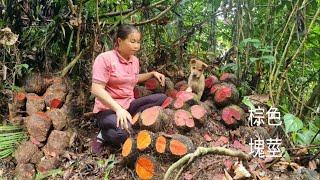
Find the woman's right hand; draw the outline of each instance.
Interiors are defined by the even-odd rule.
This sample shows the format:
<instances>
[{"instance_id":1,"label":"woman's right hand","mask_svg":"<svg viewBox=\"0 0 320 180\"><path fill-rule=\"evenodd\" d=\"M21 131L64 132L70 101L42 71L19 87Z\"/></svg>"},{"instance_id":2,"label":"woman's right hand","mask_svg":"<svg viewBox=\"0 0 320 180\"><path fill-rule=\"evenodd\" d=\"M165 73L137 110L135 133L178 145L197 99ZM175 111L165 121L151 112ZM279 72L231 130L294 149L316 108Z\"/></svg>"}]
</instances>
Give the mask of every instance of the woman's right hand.
<instances>
[{"instance_id":1,"label":"woman's right hand","mask_svg":"<svg viewBox=\"0 0 320 180\"><path fill-rule=\"evenodd\" d=\"M117 122L117 127L121 127L119 128L124 129L128 131L129 133L129 128L128 123L131 123L132 119L132 117L128 111L122 108L118 108L120 109L116 110Z\"/></svg>"}]
</instances>

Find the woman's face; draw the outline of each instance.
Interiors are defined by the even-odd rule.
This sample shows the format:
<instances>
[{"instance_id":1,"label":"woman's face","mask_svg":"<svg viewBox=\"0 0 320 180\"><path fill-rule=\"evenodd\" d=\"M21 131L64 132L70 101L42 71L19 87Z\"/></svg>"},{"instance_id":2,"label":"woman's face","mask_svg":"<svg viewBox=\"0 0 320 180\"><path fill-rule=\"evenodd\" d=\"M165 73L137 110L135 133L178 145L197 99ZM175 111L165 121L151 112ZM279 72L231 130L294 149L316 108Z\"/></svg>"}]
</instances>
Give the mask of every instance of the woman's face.
<instances>
[{"instance_id":1,"label":"woman's face","mask_svg":"<svg viewBox=\"0 0 320 180\"><path fill-rule=\"evenodd\" d=\"M125 39L118 38L118 47L120 52L124 55L128 57L135 54L136 52L140 50L140 40L141 36L139 32L137 31L131 32L133 33L128 34L127 38Z\"/></svg>"}]
</instances>

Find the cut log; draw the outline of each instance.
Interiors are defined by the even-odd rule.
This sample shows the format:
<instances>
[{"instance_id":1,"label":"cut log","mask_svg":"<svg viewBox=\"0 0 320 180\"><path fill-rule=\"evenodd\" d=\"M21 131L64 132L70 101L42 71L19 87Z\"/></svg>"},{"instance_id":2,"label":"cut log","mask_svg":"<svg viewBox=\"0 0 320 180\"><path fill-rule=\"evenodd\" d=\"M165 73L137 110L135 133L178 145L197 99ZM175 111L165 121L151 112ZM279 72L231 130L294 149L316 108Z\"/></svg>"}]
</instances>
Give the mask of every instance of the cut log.
<instances>
[{"instance_id":1,"label":"cut log","mask_svg":"<svg viewBox=\"0 0 320 180\"><path fill-rule=\"evenodd\" d=\"M141 112L139 112L135 114L132 118L132 119L131 123L133 127L138 127L139 123L139 119L141 114Z\"/></svg>"},{"instance_id":2,"label":"cut log","mask_svg":"<svg viewBox=\"0 0 320 180\"><path fill-rule=\"evenodd\" d=\"M45 173L58 167L59 163L59 162L58 158L52 157L47 158L46 156L46 158L41 160L41 161L37 166L37 170L38 172Z\"/></svg>"},{"instance_id":3,"label":"cut log","mask_svg":"<svg viewBox=\"0 0 320 180\"><path fill-rule=\"evenodd\" d=\"M136 139L137 145L137 149L140 151L144 151L152 148L154 144L155 138L153 133L149 131L145 130L140 131L137 135L137 141Z\"/></svg>"},{"instance_id":4,"label":"cut log","mask_svg":"<svg viewBox=\"0 0 320 180\"><path fill-rule=\"evenodd\" d=\"M224 108L223 107L222 114L222 119L226 125L231 125L229 126L240 124L238 123L245 119L245 114L243 110L243 109L236 105L231 105Z\"/></svg>"},{"instance_id":5,"label":"cut log","mask_svg":"<svg viewBox=\"0 0 320 180\"><path fill-rule=\"evenodd\" d=\"M219 83L219 80L216 76L212 75L208 77L205 79L205 88L209 89L215 84Z\"/></svg>"},{"instance_id":6,"label":"cut log","mask_svg":"<svg viewBox=\"0 0 320 180\"><path fill-rule=\"evenodd\" d=\"M170 106L173 102L173 98L169 97L167 97L162 104L161 107L164 109Z\"/></svg>"},{"instance_id":7,"label":"cut log","mask_svg":"<svg viewBox=\"0 0 320 180\"><path fill-rule=\"evenodd\" d=\"M175 84L175 89L178 91L184 91L188 88L188 84L187 81L180 81Z\"/></svg>"},{"instance_id":8,"label":"cut log","mask_svg":"<svg viewBox=\"0 0 320 180\"><path fill-rule=\"evenodd\" d=\"M49 117L52 122L54 129L59 130L61 130L67 125L68 119L67 113L62 109L52 109L46 112L46 113L48 117Z\"/></svg>"},{"instance_id":9,"label":"cut log","mask_svg":"<svg viewBox=\"0 0 320 180\"><path fill-rule=\"evenodd\" d=\"M226 83L220 85L223 85L215 92L214 97L214 101L217 105L222 106L229 105L227 104L237 103L239 99L239 93L235 86L232 84L224 84Z\"/></svg>"},{"instance_id":10,"label":"cut log","mask_svg":"<svg viewBox=\"0 0 320 180\"><path fill-rule=\"evenodd\" d=\"M31 137L40 142L46 141L48 133L52 123L48 116L44 113L42 112L38 112L33 114L32 115L27 117L25 122L27 129L27 130Z\"/></svg>"},{"instance_id":11,"label":"cut log","mask_svg":"<svg viewBox=\"0 0 320 180\"><path fill-rule=\"evenodd\" d=\"M195 127L195 124L191 114L189 114L191 113L185 110L180 109L176 111L174 115L174 120L176 127L180 130L189 130Z\"/></svg>"},{"instance_id":12,"label":"cut log","mask_svg":"<svg viewBox=\"0 0 320 180\"><path fill-rule=\"evenodd\" d=\"M33 113L44 111L45 109L45 103L43 98L34 93L29 93L27 94L26 111L28 115L30 115L35 114Z\"/></svg>"},{"instance_id":13,"label":"cut log","mask_svg":"<svg viewBox=\"0 0 320 180\"><path fill-rule=\"evenodd\" d=\"M164 154L166 152L167 140L163 135L160 135L156 138L155 147L156 152L160 154Z\"/></svg>"},{"instance_id":14,"label":"cut log","mask_svg":"<svg viewBox=\"0 0 320 180\"><path fill-rule=\"evenodd\" d=\"M179 91L176 96L177 98L174 102L173 107L176 109L187 109L191 106L197 104L197 101L193 99L195 98L193 97L195 97L193 93L185 91Z\"/></svg>"},{"instance_id":15,"label":"cut log","mask_svg":"<svg viewBox=\"0 0 320 180\"><path fill-rule=\"evenodd\" d=\"M134 167L134 163L135 163L137 158L139 154L137 149L136 140L136 139L130 137L126 139L126 140L122 146L122 150L121 154L123 158L123 164L129 167Z\"/></svg>"},{"instance_id":16,"label":"cut log","mask_svg":"<svg viewBox=\"0 0 320 180\"><path fill-rule=\"evenodd\" d=\"M136 152L136 143L134 139L130 137L128 138L127 138L122 147L122 153L121 153L124 158L128 158L129 157L134 153Z\"/></svg>"},{"instance_id":17,"label":"cut log","mask_svg":"<svg viewBox=\"0 0 320 180\"><path fill-rule=\"evenodd\" d=\"M176 98L176 94L179 92L175 89L167 89L165 94L169 97L170 97L174 99Z\"/></svg>"},{"instance_id":18,"label":"cut log","mask_svg":"<svg viewBox=\"0 0 320 180\"><path fill-rule=\"evenodd\" d=\"M135 99L146 96L151 95L153 93L150 89L149 91L145 86L136 86L133 91L134 93L134 97Z\"/></svg>"},{"instance_id":19,"label":"cut log","mask_svg":"<svg viewBox=\"0 0 320 180\"><path fill-rule=\"evenodd\" d=\"M51 109L56 108L61 108L63 104L63 102L59 99L53 99L50 104L50 108L53 108Z\"/></svg>"},{"instance_id":20,"label":"cut log","mask_svg":"<svg viewBox=\"0 0 320 180\"><path fill-rule=\"evenodd\" d=\"M179 157L183 156L194 151L194 146L190 138L187 137L182 135L176 134L174 135L172 135L172 137L169 143L169 149L170 153L174 156Z\"/></svg>"},{"instance_id":21,"label":"cut log","mask_svg":"<svg viewBox=\"0 0 320 180\"><path fill-rule=\"evenodd\" d=\"M212 86L216 85L214 84L219 84L220 82L218 78L215 76L214 75L207 77L205 80L205 88L203 92L203 94L201 98L201 101L203 101L207 100L210 95L211 94L212 94L210 90L211 90Z\"/></svg>"},{"instance_id":22,"label":"cut log","mask_svg":"<svg viewBox=\"0 0 320 180\"><path fill-rule=\"evenodd\" d=\"M35 179L36 172L34 166L35 165L28 163L30 164L18 164L15 169L15 174L17 179L26 180L31 180Z\"/></svg>"},{"instance_id":23,"label":"cut log","mask_svg":"<svg viewBox=\"0 0 320 180\"><path fill-rule=\"evenodd\" d=\"M151 179L156 175L157 171L157 164L153 157L146 155L141 155L141 156L137 158L137 160L135 164L135 170L137 174L140 179L147 180Z\"/></svg>"},{"instance_id":24,"label":"cut log","mask_svg":"<svg viewBox=\"0 0 320 180\"><path fill-rule=\"evenodd\" d=\"M199 105L192 105L190 109L192 117L195 119L203 125L205 122L207 118L207 110L203 107Z\"/></svg>"},{"instance_id":25,"label":"cut log","mask_svg":"<svg viewBox=\"0 0 320 180\"><path fill-rule=\"evenodd\" d=\"M24 120L23 117L22 117L25 110L26 102L26 96L24 92L19 92L14 94L13 102L12 103L8 103L9 117L9 121L14 124L21 125L22 125Z\"/></svg>"},{"instance_id":26,"label":"cut log","mask_svg":"<svg viewBox=\"0 0 320 180\"><path fill-rule=\"evenodd\" d=\"M13 103L16 109L19 110L24 110L26 105L26 93L24 92L18 92L14 94Z\"/></svg>"},{"instance_id":27,"label":"cut log","mask_svg":"<svg viewBox=\"0 0 320 180\"><path fill-rule=\"evenodd\" d=\"M149 80L145 81L145 85L146 89L151 91L154 92L161 93L159 92L164 93L165 91L165 86L161 86L160 82L155 78L150 78L152 79L147 79Z\"/></svg>"},{"instance_id":28,"label":"cut log","mask_svg":"<svg viewBox=\"0 0 320 180\"><path fill-rule=\"evenodd\" d=\"M66 148L68 147L70 139L70 137L68 133L64 131L53 130L49 136L48 141L43 150L46 156L49 157L47 156L57 157L63 153L65 149Z\"/></svg>"},{"instance_id":29,"label":"cut log","mask_svg":"<svg viewBox=\"0 0 320 180\"><path fill-rule=\"evenodd\" d=\"M64 79L60 78L56 78L52 85L50 85L46 91L43 96L47 107L51 107L50 106L52 103L52 101L56 101L58 100L64 103L65 101L66 96L68 92L68 88L66 83Z\"/></svg>"},{"instance_id":30,"label":"cut log","mask_svg":"<svg viewBox=\"0 0 320 180\"><path fill-rule=\"evenodd\" d=\"M211 87L210 92L210 93L214 95L217 90L221 88L223 84L221 83L217 83L219 84L215 84Z\"/></svg>"},{"instance_id":31,"label":"cut log","mask_svg":"<svg viewBox=\"0 0 320 180\"><path fill-rule=\"evenodd\" d=\"M146 129L155 132L159 132L157 131L163 130L167 128L169 124L169 119L160 106L154 106L143 111L140 116L140 121L139 121L141 129Z\"/></svg>"},{"instance_id":32,"label":"cut log","mask_svg":"<svg viewBox=\"0 0 320 180\"><path fill-rule=\"evenodd\" d=\"M24 88L26 92L30 93L34 93L38 95L42 95L46 90L48 86L52 84L54 80L54 78L47 76L42 75L38 73L34 73L26 78L26 80L24 84Z\"/></svg>"},{"instance_id":33,"label":"cut log","mask_svg":"<svg viewBox=\"0 0 320 180\"><path fill-rule=\"evenodd\" d=\"M37 146L30 141L26 141L22 143L18 146L18 147L14 153L14 156L18 164L26 164L30 162L30 161L37 152L40 151Z\"/></svg>"},{"instance_id":34,"label":"cut log","mask_svg":"<svg viewBox=\"0 0 320 180\"><path fill-rule=\"evenodd\" d=\"M237 76L231 73L223 73L220 77L220 81L235 84L233 85L237 85L239 84L238 82L238 78L236 77Z\"/></svg>"}]
</instances>

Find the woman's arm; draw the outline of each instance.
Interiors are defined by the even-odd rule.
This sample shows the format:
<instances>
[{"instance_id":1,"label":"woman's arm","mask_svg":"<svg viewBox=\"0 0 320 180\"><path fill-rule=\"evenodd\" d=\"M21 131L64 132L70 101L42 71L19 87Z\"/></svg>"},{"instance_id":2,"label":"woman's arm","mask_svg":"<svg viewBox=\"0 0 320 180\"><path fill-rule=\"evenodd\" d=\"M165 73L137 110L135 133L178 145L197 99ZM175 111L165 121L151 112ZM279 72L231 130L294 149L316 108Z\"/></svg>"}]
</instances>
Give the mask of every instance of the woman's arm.
<instances>
[{"instance_id":1,"label":"woman's arm","mask_svg":"<svg viewBox=\"0 0 320 180\"><path fill-rule=\"evenodd\" d=\"M160 82L163 87L165 83L165 76L162 74L155 71L152 71L152 72L140 74L138 76L138 83L144 82L145 81L153 77L154 77Z\"/></svg>"},{"instance_id":2,"label":"woman's arm","mask_svg":"<svg viewBox=\"0 0 320 180\"><path fill-rule=\"evenodd\" d=\"M111 109L116 112L118 110L122 108L109 94L105 89L105 85L97 83L92 83L91 91L103 104L107 106Z\"/></svg>"},{"instance_id":3,"label":"woman's arm","mask_svg":"<svg viewBox=\"0 0 320 180\"><path fill-rule=\"evenodd\" d=\"M153 72L147 72L149 73L138 74L138 83L140 83L145 81L153 77L154 77Z\"/></svg>"},{"instance_id":4,"label":"woman's arm","mask_svg":"<svg viewBox=\"0 0 320 180\"><path fill-rule=\"evenodd\" d=\"M132 117L129 112L121 107L109 94L105 89L105 85L103 84L96 83L92 83L92 86L91 91L103 104L107 106L111 109L116 112L117 120L117 127L119 127L123 129L125 129L129 132L128 120L130 122L132 122Z\"/></svg>"}]
</instances>

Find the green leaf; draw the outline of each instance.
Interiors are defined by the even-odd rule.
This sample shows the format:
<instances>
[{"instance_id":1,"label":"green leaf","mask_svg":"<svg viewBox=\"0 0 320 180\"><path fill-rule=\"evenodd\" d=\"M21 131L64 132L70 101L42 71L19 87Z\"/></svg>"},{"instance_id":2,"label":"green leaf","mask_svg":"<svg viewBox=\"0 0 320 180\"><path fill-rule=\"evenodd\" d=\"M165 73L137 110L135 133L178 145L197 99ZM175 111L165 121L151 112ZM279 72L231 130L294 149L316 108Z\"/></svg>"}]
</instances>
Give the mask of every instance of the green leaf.
<instances>
[{"instance_id":1,"label":"green leaf","mask_svg":"<svg viewBox=\"0 0 320 180\"><path fill-rule=\"evenodd\" d=\"M252 61L252 63L260 59L258 58L250 57L249 59L251 63Z\"/></svg>"},{"instance_id":2,"label":"green leaf","mask_svg":"<svg viewBox=\"0 0 320 180\"><path fill-rule=\"evenodd\" d=\"M283 156L287 162L291 162L291 159L289 154L285 147L281 147L281 151L283 155Z\"/></svg>"},{"instance_id":3,"label":"green leaf","mask_svg":"<svg viewBox=\"0 0 320 180\"><path fill-rule=\"evenodd\" d=\"M247 38L248 39L244 39L240 44L241 47L242 45L242 47L248 44L248 43L252 43L252 44L255 48L259 48L261 45L261 41L259 39L255 39Z\"/></svg>"},{"instance_id":4,"label":"green leaf","mask_svg":"<svg viewBox=\"0 0 320 180\"><path fill-rule=\"evenodd\" d=\"M243 103L249 107L251 109L255 109L254 105L253 104L250 100L248 96L244 96L242 102Z\"/></svg>"},{"instance_id":5,"label":"green leaf","mask_svg":"<svg viewBox=\"0 0 320 180\"><path fill-rule=\"evenodd\" d=\"M108 159L107 162L107 166L105 171L104 180L109 180L109 175L111 171L114 167L117 162L115 160L115 155L113 154L111 154Z\"/></svg>"},{"instance_id":6,"label":"green leaf","mask_svg":"<svg viewBox=\"0 0 320 180\"><path fill-rule=\"evenodd\" d=\"M261 56L261 59L265 62L263 63L269 64L273 63L275 61L275 57L270 55L265 55L267 56Z\"/></svg>"},{"instance_id":7,"label":"green leaf","mask_svg":"<svg viewBox=\"0 0 320 180\"><path fill-rule=\"evenodd\" d=\"M297 136L296 143L302 145L310 145L312 139L315 135L316 133L310 130L306 130L306 131L301 132L303 133L297 133Z\"/></svg>"},{"instance_id":8,"label":"green leaf","mask_svg":"<svg viewBox=\"0 0 320 180\"><path fill-rule=\"evenodd\" d=\"M318 116L317 116L314 122L314 125L318 128L320 128L320 117Z\"/></svg>"},{"instance_id":9,"label":"green leaf","mask_svg":"<svg viewBox=\"0 0 320 180\"><path fill-rule=\"evenodd\" d=\"M284 120L285 127L286 133L292 132L296 132L301 129L303 128L303 122L298 118L293 115L288 113L289 114L285 114L283 118Z\"/></svg>"},{"instance_id":10,"label":"green leaf","mask_svg":"<svg viewBox=\"0 0 320 180\"><path fill-rule=\"evenodd\" d=\"M258 51L271 53L272 51L272 50L265 48L261 48L259 49L258 50Z\"/></svg>"}]
</instances>

